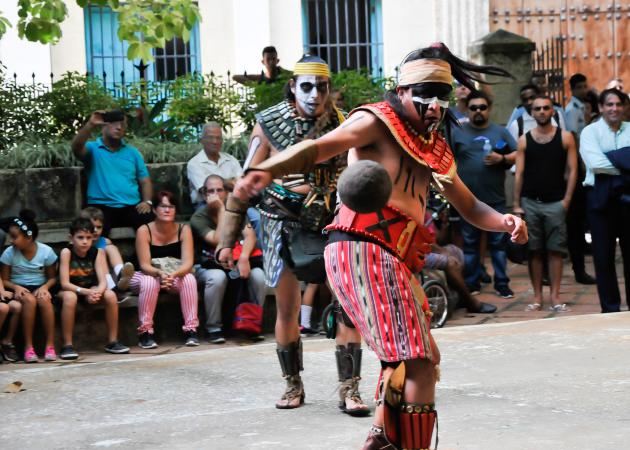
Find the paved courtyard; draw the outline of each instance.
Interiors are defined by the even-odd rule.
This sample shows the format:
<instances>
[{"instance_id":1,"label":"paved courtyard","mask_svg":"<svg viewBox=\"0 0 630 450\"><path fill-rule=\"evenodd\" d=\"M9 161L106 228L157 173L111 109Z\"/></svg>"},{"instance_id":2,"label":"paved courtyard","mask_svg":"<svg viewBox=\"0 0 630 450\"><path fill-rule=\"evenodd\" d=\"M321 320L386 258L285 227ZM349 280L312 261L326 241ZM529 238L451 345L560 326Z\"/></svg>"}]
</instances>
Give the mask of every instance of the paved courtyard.
<instances>
[{"instance_id":1,"label":"paved courtyard","mask_svg":"<svg viewBox=\"0 0 630 450\"><path fill-rule=\"evenodd\" d=\"M372 418L354 419L338 412L333 342L320 337L305 339L305 364L306 406L294 411L278 411L272 406L283 390L271 335L266 343L244 346L235 341L220 347L204 345L192 350L168 344L152 351L133 349L133 354L118 356L86 352L74 363L0 364L0 389L14 381L22 381L24 390L15 394L0 393L0 415L4 424L0 448L15 449L123 448L208 449L359 449ZM442 379L437 391L441 449L625 449L630 438L630 313L600 315L594 286L575 285L567 273L561 291L574 312L557 317L547 312L527 313L522 310L531 299L525 267L511 267L515 299L499 300L486 286L481 298L499 305L498 313L486 317L458 310L444 329L434 331L443 356ZM380 364L369 351L365 353L362 392L370 404Z\"/></svg>"}]
</instances>

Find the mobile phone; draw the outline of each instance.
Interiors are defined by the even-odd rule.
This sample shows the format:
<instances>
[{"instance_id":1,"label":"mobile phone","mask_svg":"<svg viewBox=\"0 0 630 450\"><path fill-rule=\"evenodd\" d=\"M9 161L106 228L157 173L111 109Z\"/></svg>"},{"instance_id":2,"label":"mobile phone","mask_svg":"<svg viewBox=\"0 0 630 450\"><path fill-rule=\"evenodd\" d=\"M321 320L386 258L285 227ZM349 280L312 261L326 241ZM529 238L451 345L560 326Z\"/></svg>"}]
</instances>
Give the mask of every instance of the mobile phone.
<instances>
[{"instance_id":1,"label":"mobile phone","mask_svg":"<svg viewBox=\"0 0 630 450\"><path fill-rule=\"evenodd\" d=\"M115 122L123 121L125 117L124 112L119 110L113 110L111 111L107 111L103 113L102 114L103 121L108 123Z\"/></svg>"}]
</instances>

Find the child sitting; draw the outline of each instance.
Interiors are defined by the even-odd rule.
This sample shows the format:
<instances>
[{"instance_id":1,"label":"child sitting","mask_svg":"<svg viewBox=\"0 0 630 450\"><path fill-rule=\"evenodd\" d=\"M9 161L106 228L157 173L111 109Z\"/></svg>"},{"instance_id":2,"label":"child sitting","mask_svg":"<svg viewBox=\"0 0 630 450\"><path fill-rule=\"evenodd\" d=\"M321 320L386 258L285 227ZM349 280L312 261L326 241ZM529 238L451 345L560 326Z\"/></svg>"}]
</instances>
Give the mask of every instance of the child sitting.
<instances>
[{"instance_id":1,"label":"child sitting","mask_svg":"<svg viewBox=\"0 0 630 450\"><path fill-rule=\"evenodd\" d=\"M8 328L6 336L2 339L0 349L1 347L2 356L6 361L15 362L19 359L15 347L12 342L18 326L21 312L21 303L13 299L13 293L5 290L1 278L0 280L0 330L1 330L9 314L11 314L9 321Z\"/></svg>"},{"instance_id":2,"label":"child sitting","mask_svg":"<svg viewBox=\"0 0 630 450\"><path fill-rule=\"evenodd\" d=\"M107 274L107 288L112 289L116 288L120 292L128 291L129 283L135 272L134 264L127 262L124 263L121 255L117 247L110 240L102 235L104 223L104 215L102 211L95 207L87 207L81 211L79 217L90 220L95 228L93 245L97 248L104 250L110 269ZM112 272L117 282L114 282L114 279L109 272Z\"/></svg>"},{"instance_id":3,"label":"child sitting","mask_svg":"<svg viewBox=\"0 0 630 450\"><path fill-rule=\"evenodd\" d=\"M70 230L70 236L71 244L60 252L60 264L59 271L62 290L59 294L63 304L61 313L63 346L60 355L62 360L72 360L78 358L78 354L74 349L72 342L77 300L80 299L88 304L104 303L106 322L108 330L108 343L105 347L106 352L118 354L129 352L129 348L117 342L118 318L118 308L116 296L112 290L107 289L107 283L106 279L107 267L105 252L93 246L94 234L94 227L90 219L78 218L71 223Z\"/></svg>"},{"instance_id":4,"label":"child sitting","mask_svg":"<svg viewBox=\"0 0 630 450\"><path fill-rule=\"evenodd\" d=\"M45 361L56 361L56 355L54 347L54 311L51 297L56 289L56 267L57 257L53 250L47 245L37 241L38 227L34 220L36 216L31 210L22 210L19 218L15 218L9 227L9 233L12 245L7 248L0 258L1 265L0 269L1 277L5 287L13 292L14 298L22 304L23 329L25 347L24 360L28 363L38 362L38 357L33 347L33 331L35 320L36 308L39 307L46 336L46 344L44 357Z\"/></svg>"}]
</instances>

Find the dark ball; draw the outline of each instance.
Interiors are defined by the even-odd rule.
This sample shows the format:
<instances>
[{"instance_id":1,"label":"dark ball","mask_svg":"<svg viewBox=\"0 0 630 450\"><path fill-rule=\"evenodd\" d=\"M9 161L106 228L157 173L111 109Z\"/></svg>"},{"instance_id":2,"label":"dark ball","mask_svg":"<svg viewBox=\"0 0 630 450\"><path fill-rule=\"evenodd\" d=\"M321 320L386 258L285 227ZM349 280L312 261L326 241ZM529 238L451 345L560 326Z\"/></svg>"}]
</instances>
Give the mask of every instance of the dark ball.
<instances>
[{"instance_id":1,"label":"dark ball","mask_svg":"<svg viewBox=\"0 0 630 450\"><path fill-rule=\"evenodd\" d=\"M351 165L343 171L338 182L338 191L341 201L349 208L360 213L368 213L377 211L383 208L387 203L391 194L392 188L392 184L389 175L382 165L374 161L368 160L361 160Z\"/></svg>"}]
</instances>

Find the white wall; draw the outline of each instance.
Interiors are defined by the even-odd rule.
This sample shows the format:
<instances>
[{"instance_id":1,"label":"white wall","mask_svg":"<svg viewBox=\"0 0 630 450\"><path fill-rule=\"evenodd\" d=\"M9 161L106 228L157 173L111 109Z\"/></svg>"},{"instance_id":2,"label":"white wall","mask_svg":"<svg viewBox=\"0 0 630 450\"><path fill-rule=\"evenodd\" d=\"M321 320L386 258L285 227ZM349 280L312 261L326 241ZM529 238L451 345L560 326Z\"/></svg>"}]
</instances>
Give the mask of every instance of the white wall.
<instances>
[{"instance_id":1,"label":"white wall","mask_svg":"<svg viewBox=\"0 0 630 450\"><path fill-rule=\"evenodd\" d=\"M47 84L50 80L51 64L50 46L25 40L19 39L17 30L17 1L6 1L2 3L2 12L12 25L7 31L0 41L0 60L5 67L7 76L12 80L14 72L16 74L18 83L28 83L32 82L32 75L34 72L36 81Z\"/></svg>"},{"instance_id":2,"label":"white wall","mask_svg":"<svg viewBox=\"0 0 630 450\"><path fill-rule=\"evenodd\" d=\"M74 2L65 2L69 14L62 26L62 37L57 45L51 46L51 52L52 70L56 80L64 73L68 71L76 71L82 74L86 73L86 56L85 39L84 16L84 10Z\"/></svg>"},{"instance_id":3,"label":"white wall","mask_svg":"<svg viewBox=\"0 0 630 450\"><path fill-rule=\"evenodd\" d=\"M199 32L201 55L201 62L203 74L213 72L224 74L234 66L234 33L233 28L234 2L231 0L200 0L198 4L202 20L199 26Z\"/></svg>"},{"instance_id":4,"label":"white wall","mask_svg":"<svg viewBox=\"0 0 630 450\"><path fill-rule=\"evenodd\" d=\"M489 0L440 0L435 3L434 15L435 19L437 34L437 40L444 42L454 54L464 59L468 59L469 55L468 50L468 45L474 41L489 33Z\"/></svg>"},{"instance_id":5,"label":"white wall","mask_svg":"<svg viewBox=\"0 0 630 450\"><path fill-rule=\"evenodd\" d=\"M269 45L274 45L278 51L281 66L288 70L292 70L296 62L302 57L304 48L303 43L303 30L301 0L269 0L270 10L270 36Z\"/></svg>"}]
</instances>

